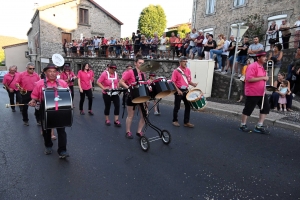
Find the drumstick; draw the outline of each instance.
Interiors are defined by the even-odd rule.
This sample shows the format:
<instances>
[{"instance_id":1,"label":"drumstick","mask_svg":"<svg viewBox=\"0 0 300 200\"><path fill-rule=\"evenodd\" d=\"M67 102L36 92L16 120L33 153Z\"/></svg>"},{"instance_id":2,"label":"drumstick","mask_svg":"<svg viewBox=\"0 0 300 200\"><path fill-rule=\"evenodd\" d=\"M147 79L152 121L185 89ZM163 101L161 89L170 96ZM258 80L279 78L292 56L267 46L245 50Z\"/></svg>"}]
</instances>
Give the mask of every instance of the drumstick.
<instances>
[{"instance_id":1,"label":"drumstick","mask_svg":"<svg viewBox=\"0 0 300 200\"><path fill-rule=\"evenodd\" d=\"M262 101L261 110L263 110L264 101L265 95L266 85L267 81L265 81L265 84L263 97ZM266 71L266 76L268 76L267 69Z\"/></svg>"},{"instance_id":2,"label":"drumstick","mask_svg":"<svg viewBox=\"0 0 300 200\"><path fill-rule=\"evenodd\" d=\"M12 106L21 106L26 104L14 104L16 105L5 104L6 108L8 108Z\"/></svg>"}]
</instances>

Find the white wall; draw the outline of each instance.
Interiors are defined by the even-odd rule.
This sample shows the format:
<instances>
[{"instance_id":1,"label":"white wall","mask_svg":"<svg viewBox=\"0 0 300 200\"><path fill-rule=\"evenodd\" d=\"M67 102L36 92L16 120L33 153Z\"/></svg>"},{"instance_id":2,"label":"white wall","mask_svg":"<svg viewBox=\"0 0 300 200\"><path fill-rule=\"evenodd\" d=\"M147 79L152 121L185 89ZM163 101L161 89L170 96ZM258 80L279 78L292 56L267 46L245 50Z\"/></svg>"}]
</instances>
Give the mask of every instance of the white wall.
<instances>
[{"instance_id":1,"label":"white wall","mask_svg":"<svg viewBox=\"0 0 300 200\"><path fill-rule=\"evenodd\" d=\"M25 56L25 51L28 51L28 44L25 44L23 45L8 47L4 49L5 55L5 63L8 69L10 66L15 65L18 67L18 71L20 72L25 71L26 67L26 65L29 61Z\"/></svg>"}]
</instances>

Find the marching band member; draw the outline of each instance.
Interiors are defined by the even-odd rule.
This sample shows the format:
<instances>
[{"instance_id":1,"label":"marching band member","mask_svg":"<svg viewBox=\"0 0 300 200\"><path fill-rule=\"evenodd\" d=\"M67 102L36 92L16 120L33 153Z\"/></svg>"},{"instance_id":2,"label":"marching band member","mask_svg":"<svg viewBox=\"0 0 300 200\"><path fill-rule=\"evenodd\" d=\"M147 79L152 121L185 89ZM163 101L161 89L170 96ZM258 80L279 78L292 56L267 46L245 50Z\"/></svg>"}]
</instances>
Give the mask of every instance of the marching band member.
<instances>
[{"instance_id":1,"label":"marching band member","mask_svg":"<svg viewBox=\"0 0 300 200\"><path fill-rule=\"evenodd\" d=\"M63 72L60 74L60 78L65 81L68 85L70 89L72 98L72 102L74 99L74 80L77 78L74 73L71 69L69 65L70 64L65 64L64 67Z\"/></svg>"},{"instance_id":2,"label":"marching band member","mask_svg":"<svg viewBox=\"0 0 300 200\"><path fill-rule=\"evenodd\" d=\"M108 69L103 72L100 76L97 82L98 86L102 89L104 104L105 102L104 116L105 114L105 124L108 126L112 125L111 124L109 119L109 115L111 103L113 100L114 108L114 125L118 127L122 126L121 125L119 118L120 103L119 92L108 92L104 90L111 89L117 89L119 81L118 76L116 72L117 66L113 63L111 63L108 67Z\"/></svg>"},{"instance_id":3,"label":"marching band member","mask_svg":"<svg viewBox=\"0 0 300 200\"><path fill-rule=\"evenodd\" d=\"M185 106L184 117L184 126L187 127L193 128L195 126L189 122L190 118L190 110L191 108L189 103L186 97L188 90L189 84L195 87L198 85L195 83L191 82L191 73L190 69L186 67L187 61L187 57L183 56L179 58L179 60L180 66L172 72L172 81L173 81L176 88L177 92L174 93L175 99L174 103L173 118L173 125L177 127L181 126L178 122L178 112L180 108L181 100L183 100Z\"/></svg>"},{"instance_id":4,"label":"marching band member","mask_svg":"<svg viewBox=\"0 0 300 200\"><path fill-rule=\"evenodd\" d=\"M131 84L137 81L135 76L138 76L139 80L141 80L145 81L146 75L142 72L141 72L139 68L144 62L143 58L139 55L140 56L136 56L134 64L135 65L135 69L127 71L127 72L123 74L122 78L120 80L120 85L125 88L128 89L130 84ZM132 99L129 95L126 102L127 108L127 112L128 114L126 120L126 134L125 136L129 139L134 139L130 130L134 113L134 109L137 104L132 103ZM139 109L140 111L140 118L136 135L141 137L143 134L142 129L145 123L141 109Z\"/></svg>"},{"instance_id":5,"label":"marching band member","mask_svg":"<svg viewBox=\"0 0 300 200\"><path fill-rule=\"evenodd\" d=\"M57 79L57 67L53 64L49 64L44 68L44 72L46 76L46 86L49 87L56 87L60 86L64 88L68 88L68 84L64 81L61 79ZM65 158L69 156L66 149L67 140L67 136L65 130L65 128L57 128L58 140L58 149L57 151L59 155L59 158ZM43 94L42 90L45 86L45 84L44 80L39 80L36 84L31 94L31 99L28 104L29 105L33 107L35 107L37 103L42 101L44 97L43 98ZM45 149L44 154L48 155L52 153L52 148L53 144L51 138L51 129L44 130L43 128L43 135L44 139Z\"/></svg>"},{"instance_id":6,"label":"marching band member","mask_svg":"<svg viewBox=\"0 0 300 200\"><path fill-rule=\"evenodd\" d=\"M31 94L34 88L36 82L40 80L40 78L38 74L33 70L35 70L35 66L34 63L30 62L28 63L27 64L27 70L23 72L19 75L17 82L16 80L16 85L19 89L22 95L22 92L27 91L27 93L26 94L22 96L23 109L22 111L23 121L25 126L29 126L28 120L29 122L28 113L28 105L27 105L31 99ZM39 114L37 110L35 110L35 115L37 122L38 125L42 125L41 124L39 117Z\"/></svg>"},{"instance_id":7,"label":"marching band member","mask_svg":"<svg viewBox=\"0 0 300 200\"><path fill-rule=\"evenodd\" d=\"M254 129L254 133L255 132L263 134L267 134L271 133L262 125L265 119L267 114L269 114L270 108L269 101L265 93L266 86L266 82L269 78L263 66L267 62L266 52L261 51L256 54L257 61L249 65L246 70L245 83L245 95L246 97L245 106L242 113L242 118L241 123L239 129L244 132L252 132L248 128L246 124L248 116L250 116L257 105L260 109L259 121L258 122ZM262 105L264 107L261 109Z\"/></svg>"},{"instance_id":8,"label":"marching band member","mask_svg":"<svg viewBox=\"0 0 300 200\"><path fill-rule=\"evenodd\" d=\"M22 99L20 93L17 87L16 86L16 82L20 74L20 73L17 72L17 66L13 65L14 66L9 67L9 73L5 74L3 78L3 84L5 87L8 93L8 95L10 100L10 104L13 105L15 104L14 101L15 95L16 97L16 104L20 104ZM15 106L11 106L12 112L15 112ZM22 106L19 106L20 110L21 113L22 111Z\"/></svg>"},{"instance_id":9,"label":"marching band member","mask_svg":"<svg viewBox=\"0 0 300 200\"><path fill-rule=\"evenodd\" d=\"M85 64L84 64L82 68L78 73L77 77L78 79L78 83L80 94L80 101L79 105L80 113L81 115L85 115L84 111L83 110L83 106L85 98L86 95L88 98L88 112L90 115L94 115L94 113L92 111L92 101L93 103L92 94L92 78L91 73L89 73L90 68L91 66L87 63Z\"/></svg>"}]
</instances>

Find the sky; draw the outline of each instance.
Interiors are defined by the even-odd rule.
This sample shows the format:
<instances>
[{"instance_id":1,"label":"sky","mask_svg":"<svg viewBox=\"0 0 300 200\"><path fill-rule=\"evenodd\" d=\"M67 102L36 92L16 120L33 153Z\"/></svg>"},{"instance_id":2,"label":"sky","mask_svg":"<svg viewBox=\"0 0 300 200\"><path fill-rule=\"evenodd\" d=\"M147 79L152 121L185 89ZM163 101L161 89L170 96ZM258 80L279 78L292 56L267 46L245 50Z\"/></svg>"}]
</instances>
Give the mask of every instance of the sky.
<instances>
[{"instance_id":1,"label":"sky","mask_svg":"<svg viewBox=\"0 0 300 200\"><path fill-rule=\"evenodd\" d=\"M169 27L177 24L184 23L191 21L192 15L192 10L193 0L184 0L186 1L178 0L93 0L125 24L121 26L121 37L126 37L131 35L131 33L136 31L139 17L142 10L150 4L155 5L161 5L165 12L167 19L167 27ZM2 0L1 3L0 19L1 19L0 35L10 36L22 39L27 39L27 32L31 26L30 22L33 16L34 12L34 4L38 2L39 6L40 6L59 1L60 0Z\"/></svg>"}]
</instances>

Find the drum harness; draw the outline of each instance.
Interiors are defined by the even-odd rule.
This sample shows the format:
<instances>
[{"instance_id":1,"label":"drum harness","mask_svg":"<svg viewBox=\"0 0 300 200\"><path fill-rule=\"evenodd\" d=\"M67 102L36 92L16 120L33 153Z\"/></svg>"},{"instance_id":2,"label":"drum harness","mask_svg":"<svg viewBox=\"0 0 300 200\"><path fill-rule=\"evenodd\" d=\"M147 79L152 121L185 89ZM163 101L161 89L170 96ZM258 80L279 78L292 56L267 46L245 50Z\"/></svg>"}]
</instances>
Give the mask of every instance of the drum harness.
<instances>
[{"instance_id":1,"label":"drum harness","mask_svg":"<svg viewBox=\"0 0 300 200\"><path fill-rule=\"evenodd\" d=\"M55 110L58 110L58 98L59 98L57 90L60 86L58 79L56 79L56 83L57 87L53 87L54 91L54 95L56 96L54 96L55 102ZM44 88L47 89L48 87L47 82L45 77L44 79Z\"/></svg>"},{"instance_id":2,"label":"drum harness","mask_svg":"<svg viewBox=\"0 0 300 200\"><path fill-rule=\"evenodd\" d=\"M188 85L188 86L185 91L182 92L184 93L188 93L189 89L189 84L187 80L187 76L188 75L184 74L184 72L178 67L176 70L181 74L184 80Z\"/></svg>"}]
</instances>

